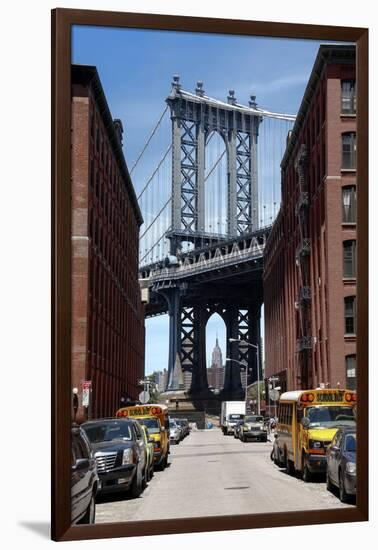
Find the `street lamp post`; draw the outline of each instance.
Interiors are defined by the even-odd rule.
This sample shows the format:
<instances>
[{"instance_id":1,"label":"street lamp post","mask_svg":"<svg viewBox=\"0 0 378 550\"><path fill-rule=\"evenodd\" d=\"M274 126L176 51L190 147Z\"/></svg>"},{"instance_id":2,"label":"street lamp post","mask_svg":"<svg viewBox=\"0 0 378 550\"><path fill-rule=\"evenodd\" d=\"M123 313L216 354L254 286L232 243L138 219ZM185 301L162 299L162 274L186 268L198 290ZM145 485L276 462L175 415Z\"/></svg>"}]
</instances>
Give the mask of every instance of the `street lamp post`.
<instances>
[{"instance_id":1,"label":"street lamp post","mask_svg":"<svg viewBox=\"0 0 378 550\"><path fill-rule=\"evenodd\" d=\"M259 353L259 347L257 344L253 344L241 339L229 338L229 342L238 342L239 344L243 344L256 349L257 357L257 382L258 384L257 399L258 415L260 415L260 369L259 360L260 362Z\"/></svg>"},{"instance_id":2,"label":"street lamp post","mask_svg":"<svg viewBox=\"0 0 378 550\"><path fill-rule=\"evenodd\" d=\"M226 362L234 362L239 364L244 367L245 367L246 371L246 378L245 391L245 395L246 411L247 409L247 398L248 380L248 367L247 363L239 361L235 359L231 358L226 358Z\"/></svg>"}]
</instances>

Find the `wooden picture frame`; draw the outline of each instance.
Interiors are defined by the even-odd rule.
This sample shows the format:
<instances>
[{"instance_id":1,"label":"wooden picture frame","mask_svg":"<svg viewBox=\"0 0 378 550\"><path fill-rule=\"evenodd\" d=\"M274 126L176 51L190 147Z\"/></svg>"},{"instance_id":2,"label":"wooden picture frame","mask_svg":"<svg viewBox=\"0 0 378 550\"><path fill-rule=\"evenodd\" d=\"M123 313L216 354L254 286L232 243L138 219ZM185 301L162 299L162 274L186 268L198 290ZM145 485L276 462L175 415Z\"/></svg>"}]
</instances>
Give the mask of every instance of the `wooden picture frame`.
<instances>
[{"instance_id":1,"label":"wooden picture frame","mask_svg":"<svg viewBox=\"0 0 378 550\"><path fill-rule=\"evenodd\" d=\"M52 539L58 541L241 529L328 523L368 521L368 282L368 29L361 28L230 20L190 17L80 10L57 9L52 11L52 271L52 497ZM358 368L357 373L358 403L357 425L360 441L365 442L358 446L357 470L359 486L355 508L340 509L246 515L103 524L89 526L71 525L70 504L71 343L71 197L70 118L71 100L70 89L71 45L71 29L72 25L85 25L214 33L325 40L354 41L357 48L358 111L357 122L358 148L357 152L358 180L358 232L357 349Z\"/></svg>"}]
</instances>

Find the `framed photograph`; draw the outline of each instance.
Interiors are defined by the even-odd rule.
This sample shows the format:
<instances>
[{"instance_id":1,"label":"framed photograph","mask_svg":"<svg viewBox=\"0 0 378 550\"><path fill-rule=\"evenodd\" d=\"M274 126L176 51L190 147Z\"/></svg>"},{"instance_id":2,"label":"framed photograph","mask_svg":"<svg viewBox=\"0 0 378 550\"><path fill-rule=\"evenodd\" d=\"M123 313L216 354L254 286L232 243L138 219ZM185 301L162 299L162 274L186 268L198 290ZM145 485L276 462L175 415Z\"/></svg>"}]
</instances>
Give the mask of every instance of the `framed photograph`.
<instances>
[{"instance_id":1,"label":"framed photograph","mask_svg":"<svg viewBox=\"0 0 378 550\"><path fill-rule=\"evenodd\" d=\"M368 520L368 29L63 9L52 11L52 304L52 442L52 538L57 541L361 521Z\"/></svg>"}]
</instances>

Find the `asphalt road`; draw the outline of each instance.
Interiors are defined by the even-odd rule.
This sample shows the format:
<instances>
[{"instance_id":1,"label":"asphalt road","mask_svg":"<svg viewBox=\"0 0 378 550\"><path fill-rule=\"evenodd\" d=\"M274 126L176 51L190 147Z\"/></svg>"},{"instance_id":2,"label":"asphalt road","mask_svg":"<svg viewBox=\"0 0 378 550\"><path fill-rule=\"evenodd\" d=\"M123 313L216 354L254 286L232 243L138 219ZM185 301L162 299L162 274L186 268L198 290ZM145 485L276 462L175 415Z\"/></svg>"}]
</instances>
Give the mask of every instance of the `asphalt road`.
<instances>
[{"instance_id":1,"label":"asphalt road","mask_svg":"<svg viewBox=\"0 0 378 550\"><path fill-rule=\"evenodd\" d=\"M226 515L338 508L352 506L340 502L337 496L327 491L324 479L320 478L308 483L287 474L270 460L271 443L250 442L243 443L231 436L223 436L218 427L211 430L193 432L179 445L171 447L170 465L164 472L156 472L148 486L139 498L133 500L126 495L107 495L98 499L96 510L96 523Z\"/></svg>"}]
</instances>

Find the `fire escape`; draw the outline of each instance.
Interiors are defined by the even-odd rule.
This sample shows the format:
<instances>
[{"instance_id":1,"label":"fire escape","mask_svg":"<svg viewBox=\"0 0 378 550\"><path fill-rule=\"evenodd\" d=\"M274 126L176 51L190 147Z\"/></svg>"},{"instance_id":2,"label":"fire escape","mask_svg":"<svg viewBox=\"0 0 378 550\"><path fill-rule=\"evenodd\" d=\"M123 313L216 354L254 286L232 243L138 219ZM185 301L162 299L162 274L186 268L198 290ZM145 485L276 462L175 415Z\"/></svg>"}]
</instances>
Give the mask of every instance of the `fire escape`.
<instances>
[{"instance_id":1,"label":"fire escape","mask_svg":"<svg viewBox=\"0 0 378 550\"><path fill-rule=\"evenodd\" d=\"M298 198L296 205L296 215L298 219L299 235L299 241L296 251L296 263L298 270L299 290L296 302L296 307L298 311L298 320L296 349L298 356L298 378L303 389L307 389L311 383L310 362L314 341L311 332L311 305L312 295L310 283L310 262L311 244L309 236L309 196L307 182L307 154L306 147L303 143L300 148L296 159L295 168L298 174L299 191Z\"/></svg>"}]
</instances>

